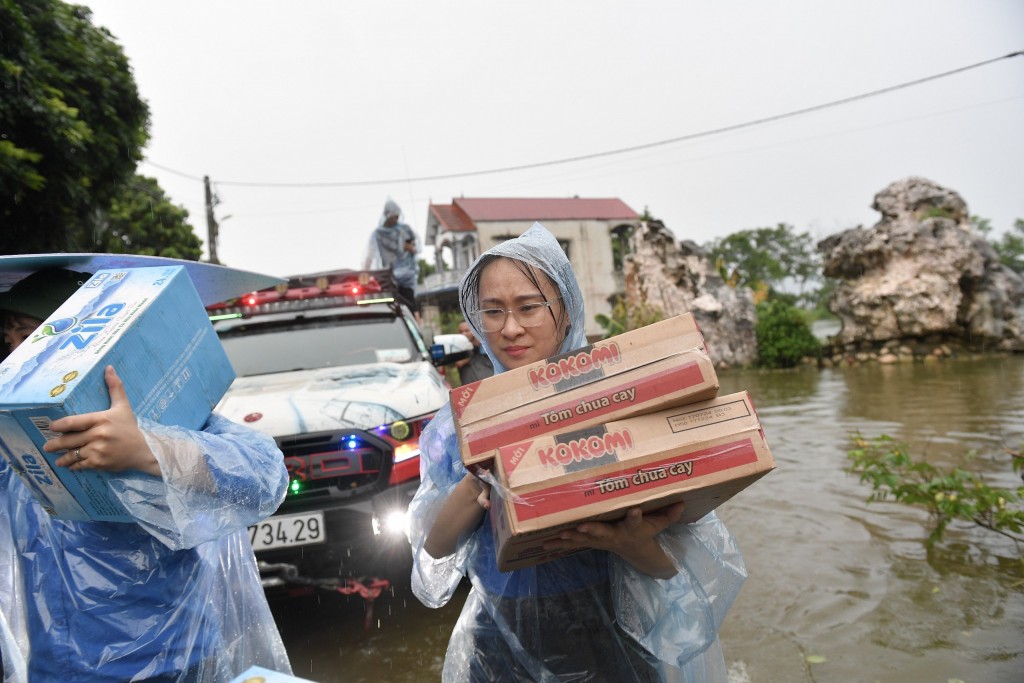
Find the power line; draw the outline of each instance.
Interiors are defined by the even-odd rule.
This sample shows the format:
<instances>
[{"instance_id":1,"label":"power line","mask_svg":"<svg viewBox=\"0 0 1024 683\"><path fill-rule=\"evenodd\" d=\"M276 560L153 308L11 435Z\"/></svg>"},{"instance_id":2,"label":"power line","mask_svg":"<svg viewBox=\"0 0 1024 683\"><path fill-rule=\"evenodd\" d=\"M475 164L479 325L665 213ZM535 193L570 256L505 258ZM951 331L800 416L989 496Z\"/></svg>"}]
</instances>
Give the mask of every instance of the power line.
<instances>
[{"instance_id":1,"label":"power line","mask_svg":"<svg viewBox=\"0 0 1024 683\"><path fill-rule=\"evenodd\" d=\"M305 188L354 187L445 180L541 168L619 155L678 143L749 128L843 105L919 85L1018 56L1024 56L1024 49L1003 56L990 59L930 76L825 103L740 123L644 144L558 159L490 169L415 177L313 183L277 182L217 181L218 185L228 186L278 188ZM181 176L202 182L200 178L164 167L147 160L151 165Z\"/></svg>"},{"instance_id":2,"label":"power line","mask_svg":"<svg viewBox=\"0 0 1024 683\"><path fill-rule=\"evenodd\" d=\"M188 174L156 163L148 159L143 160L148 164L154 167L176 175L202 183L204 182L204 178Z\"/></svg>"},{"instance_id":3,"label":"power line","mask_svg":"<svg viewBox=\"0 0 1024 683\"><path fill-rule=\"evenodd\" d=\"M894 125L898 125L949 114L972 110L979 107L1008 102L1021 99L1024 95L1014 96L886 122L833 131L816 135L798 137L785 141L737 150L711 153L698 156L690 156L682 161L659 162L655 165L643 164L633 170L649 170L655 168L663 168L681 163L690 163L718 159L771 149L814 140L819 140ZM324 209L293 211L263 212L256 214L233 214L237 217L251 218L257 216L264 218L275 218L301 216L337 214L369 210L374 204L351 205ZM620 168L613 166L611 170L599 171L594 167L589 171L576 172L572 171L556 172L556 176L534 177L522 181L502 182L499 187L505 189L519 185L533 185L539 181L547 181L569 177L580 179L588 179L623 173ZM410 196L410 203L429 203L431 198Z\"/></svg>"}]
</instances>

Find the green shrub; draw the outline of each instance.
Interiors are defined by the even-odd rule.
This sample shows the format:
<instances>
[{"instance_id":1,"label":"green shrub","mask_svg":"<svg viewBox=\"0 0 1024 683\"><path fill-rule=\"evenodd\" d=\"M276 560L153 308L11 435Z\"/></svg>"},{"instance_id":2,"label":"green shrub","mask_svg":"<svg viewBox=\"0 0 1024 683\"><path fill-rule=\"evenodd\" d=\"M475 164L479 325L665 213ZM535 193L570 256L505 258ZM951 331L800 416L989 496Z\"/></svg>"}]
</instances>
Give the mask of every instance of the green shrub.
<instances>
[{"instance_id":1,"label":"green shrub","mask_svg":"<svg viewBox=\"0 0 1024 683\"><path fill-rule=\"evenodd\" d=\"M758 321L756 328L759 362L761 366L771 368L785 368L797 366L804 357L817 357L820 353L820 344L812 332L804 312L786 300L770 299L757 306Z\"/></svg>"}]
</instances>

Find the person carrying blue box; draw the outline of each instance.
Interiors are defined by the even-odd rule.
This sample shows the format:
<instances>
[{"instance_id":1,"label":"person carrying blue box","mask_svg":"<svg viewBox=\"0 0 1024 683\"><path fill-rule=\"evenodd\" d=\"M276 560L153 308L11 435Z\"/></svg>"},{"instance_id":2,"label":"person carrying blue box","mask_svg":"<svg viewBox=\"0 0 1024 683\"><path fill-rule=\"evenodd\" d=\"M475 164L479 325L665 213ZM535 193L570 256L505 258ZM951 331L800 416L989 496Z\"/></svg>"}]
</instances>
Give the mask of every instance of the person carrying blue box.
<instances>
[{"instance_id":1,"label":"person carrying blue box","mask_svg":"<svg viewBox=\"0 0 1024 683\"><path fill-rule=\"evenodd\" d=\"M63 417L50 425L57 434L43 446L47 452L64 452L56 466L113 472L118 496L134 520L128 523L64 520L49 516L5 458L0 460L0 643L5 681L138 681L187 683L230 680L253 664L291 674L291 666L264 596L246 528L273 513L283 498L289 477L274 440L213 413L199 431L161 424L134 414L115 367L104 370L111 408L101 411ZM79 287L88 275L48 268L26 277L0 296L4 341L14 348L32 334L24 328L40 322Z\"/></svg>"}]
</instances>

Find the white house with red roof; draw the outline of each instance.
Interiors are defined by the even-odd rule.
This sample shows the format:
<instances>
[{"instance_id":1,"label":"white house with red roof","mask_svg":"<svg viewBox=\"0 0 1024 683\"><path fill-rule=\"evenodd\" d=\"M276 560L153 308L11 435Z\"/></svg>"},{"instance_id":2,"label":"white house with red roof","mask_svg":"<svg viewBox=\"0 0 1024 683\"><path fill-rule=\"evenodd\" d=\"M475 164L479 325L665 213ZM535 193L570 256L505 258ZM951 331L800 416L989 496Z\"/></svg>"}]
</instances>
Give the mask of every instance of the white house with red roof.
<instances>
[{"instance_id":1,"label":"white house with red roof","mask_svg":"<svg viewBox=\"0 0 1024 683\"><path fill-rule=\"evenodd\" d=\"M540 222L557 238L570 260L584 295L587 318L586 334L592 339L600 338L604 330L593 320L597 313L611 313L610 297L624 292L623 257L628 251L628 238L640 222L640 215L618 198L458 198L447 204L431 204L428 208L425 244L434 246L436 274L427 277L416 295L426 319L442 310L458 310L456 293L459 280L475 259L492 246L523 233L535 222Z\"/></svg>"}]
</instances>

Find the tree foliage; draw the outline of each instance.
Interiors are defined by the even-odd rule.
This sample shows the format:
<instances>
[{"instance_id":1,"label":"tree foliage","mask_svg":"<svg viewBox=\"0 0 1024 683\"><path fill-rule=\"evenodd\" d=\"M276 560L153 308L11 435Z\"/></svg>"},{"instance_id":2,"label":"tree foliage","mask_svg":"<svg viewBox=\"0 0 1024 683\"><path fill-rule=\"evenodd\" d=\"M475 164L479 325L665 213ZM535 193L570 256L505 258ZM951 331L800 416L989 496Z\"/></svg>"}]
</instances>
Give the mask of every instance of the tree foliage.
<instances>
[{"instance_id":1,"label":"tree foliage","mask_svg":"<svg viewBox=\"0 0 1024 683\"><path fill-rule=\"evenodd\" d=\"M0 254L63 251L93 251L103 239L99 232L104 222L101 218L124 184L131 178L148 137L148 107L141 100L124 53L107 30L92 25L90 10L55 0L0 0L0 171Z\"/></svg>"},{"instance_id":2,"label":"tree foliage","mask_svg":"<svg viewBox=\"0 0 1024 683\"><path fill-rule=\"evenodd\" d=\"M853 448L848 451L849 471L859 474L861 481L869 483L873 489L868 502L891 500L905 504L924 507L932 517L933 527L927 541L929 545L941 540L949 524L957 520L966 521L1013 539L1019 548L1024 539L1024 487L1005 489L990 487L980 476L961 467L942 470L926 462L912 458L906 445L884 434L869 440L855 432L850 436ZM1020 453L1009 451L1014 472L1024 470L1024 458Z\"/></svg>"},{"instance_id":3,"label":"tree foliage","mask_svg":"<svg viewBox=\"0 0 1024 683\"><path fill-rule=\"evenodd\" d=\"M202 254L202 243L189 223L187 210L170 202L155 179L136 174L132 182L124 185L112 201L109 212L103 216L96 251L110 253L127 253L160 256L198 261Z\"/></svg>"},{"instance_id":4,"label":"tree foliage","mask_svg":"<svg viewBox=\"0 0 1024 683\"><path fill-rule=\"evenodd\" d=\"M796 366L806 357L817 357L820 353L820 344L812 332L805 313L790 302L783 299L772 299L757 305L757 315L756 334L758 349L758 362L761 366L769 368L788 368Z\"/></svg>"},{"instance_id":5,"label":"tree foliage","mask_svg":"<svg viewBox=\"0 0 1024 683\"><path fill-rule=\"evenodd\" d=\"M435 274L437 271L437 267L433 264L422 258L418 260L418 268L417 283L423 285L426 277Z\"/></svg>"},{"instance_id":6,"label":"tree foliage","mask_svg":"<svg viewBox=\"0 0 1024 683\"><path fill-rule=\"evenodd\" d=\"M612 300L612 310L611 315L595 314L595 320L604 330L604 338L615 336L624 332L640 328L664 319L664 312L658 307L645 302L635 307L627 306L624 297L618 296Z\"/></svg>"},{"instance_id":7,"label":"tree foliage","mask_svg":"<svg viewBox=\"0 0 1024 683\"><path fill-rule=\"evenodd\" d=\"M1011 230L1003 234L1000 240L994 243L993 246L999 255L1002 264L1019 274L1024 274L1024 219L1017 218Z\"/></svg>"},{"instance_id":8,"label":"tree foliage","mask_svg":"<svg viewBox=\"0 0 1024 683\"><path fill-rule=\"evenodd\" d=\"M736 232L707 244L704 248L724 279L734 286L746 286L762 294L758 297L761 301L781 289L785 281L791 278L798 286L801 294L808 283L818 278L821 270L820 260L809 233L797 233L791 225L780 223L774 228L766 227Z\"/></svg>"},{"instance_id":9,"label":"tree foliage","mask_svg":"<svg viewBox=\"0 0 1024 683\"><path fill-rule=\"evenodd\" d=\"M828 306L833 295L839 283L839 279L828 277L822 277L820 288L805 293L804 301L811 321L817 320L830 319L835 318Z\"/></svg>"},{"instance_id":10,"label":"tree foliage","mask_svg":"<svg viewBox=\"0 0 1024 683\"><path fill-rule=\"evenodd\" d=\"M1011 229L1005 233L997 240L992 240L991 235L993 230L990 219L975 216L970 217L973 228L988 239L998 255L1002 264L1019 274L1024 274L1024 219L1016 219Z\"/></svg>"}]
</instances>

